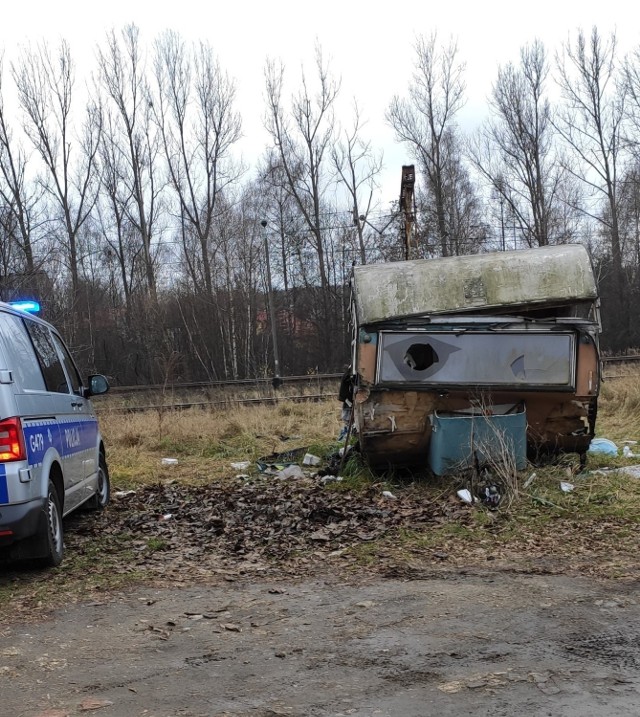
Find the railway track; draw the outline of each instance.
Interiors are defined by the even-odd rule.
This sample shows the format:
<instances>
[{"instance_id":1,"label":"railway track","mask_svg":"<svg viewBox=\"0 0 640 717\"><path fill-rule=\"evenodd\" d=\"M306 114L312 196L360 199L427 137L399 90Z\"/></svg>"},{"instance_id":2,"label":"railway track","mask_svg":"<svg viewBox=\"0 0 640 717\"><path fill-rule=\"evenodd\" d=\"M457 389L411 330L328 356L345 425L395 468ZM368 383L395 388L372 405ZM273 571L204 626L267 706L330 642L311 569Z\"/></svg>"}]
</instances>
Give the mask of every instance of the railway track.
<instances>
[{"instance_id":1,"label":"railway track","mask_svg":"<svg viewBox=\"0 0 640 717\"><path fill-rule=\"evenodd\" d=\"M164 411L185 410L195 408L224 408L229 406L246 405L276 404L284 402L318 402L324 400L336 401L336 396L329 393L312 394L271 397L232 399L221 401L203 401L172 403L138 406L116 406L105 409L112 413L140 413L148 411Z\"/></svg>"},{"instance_id":2,"label":"railway track","mask_svg":"<svg viewBox=\"0 0 640 717\"><path fill-rule=\"evenodd\" d=\"M274 384L274 377L264 378L242 379L218 381L158 384L152 385L118 386L110 387L110 394L138 394L148 392L160 392L167 393L179 391L200 390L233 387L250 387L263 388ZM321 384L340 379L342 374L337 373L333 374L313 374L298 376L288 376L278 377L279 385L298 384Z\"/></svg>"},{"instance_id":3,"label":"railway track","mask_svg":"<svg viewBox=\"0 0 640 717\"><path fill-rule=\"evenodd\" d=\"M174 401L160 404L117 406L109 406L108 410L112 413L135 413L149 411L185 410L195 408L222 408L226 406L239 405L277 404L283 402L318 402L324 400L336 400L336 395L332 392L291 395L284 394L251 398L229 398L224 400L206 401ZM199 382L129 386L115 386L110 389L110 394L122 397L155 393L175 395L176 393L211 389L238 388L252 388L263 389L273 384L273 378L256 378L225 381ZM300 376L290 376L280 377L280 384L284 386L306 384L322 386L334 383L341 378L341 374L312 374ZM622 356L602 357L603 366L640 363L640 354ZM602 377L606 380L614 380L624 378L627 374L605 373Z\"/></svg>"}]
</instances>

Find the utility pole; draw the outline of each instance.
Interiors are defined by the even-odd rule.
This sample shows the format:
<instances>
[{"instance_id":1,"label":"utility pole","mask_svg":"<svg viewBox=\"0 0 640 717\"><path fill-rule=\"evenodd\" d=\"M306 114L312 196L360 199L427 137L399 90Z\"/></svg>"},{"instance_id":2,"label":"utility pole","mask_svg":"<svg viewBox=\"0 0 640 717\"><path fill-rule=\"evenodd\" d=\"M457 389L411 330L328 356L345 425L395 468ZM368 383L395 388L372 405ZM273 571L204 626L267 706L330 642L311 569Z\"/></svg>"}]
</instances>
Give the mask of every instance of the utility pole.
<instances>
[{"instance_id":1,"label":"utility pole","mask_svg":"<svg viewBox=\"0 0 640 717\"><path fill-rule=\"evenodd\" d=\"M404 223L403 226L403 232L405 255L405 259L408 260L412 258L412 249L415 215L415 199L414 195L415 173L414 165L402 166L401 190L400 195L400 209L403 214Z\"/></svg>"},{"instance_id":2,"label":"utility pole","mask_svg":"<svg viewBox=\"0 0 640 717\"><path fill-rule=\"evenodd\" d=\"M267 224L267 220L262 220L261 224L263 228L265 257L266 264L267 294L270 320L272 336L274 371L274 375L272 383L275 390L282 384L282 380L280 376L280 371L278 355L277 330L274 305L270 264L270 257L268 241Z\"/></svg>"}]
</instances>

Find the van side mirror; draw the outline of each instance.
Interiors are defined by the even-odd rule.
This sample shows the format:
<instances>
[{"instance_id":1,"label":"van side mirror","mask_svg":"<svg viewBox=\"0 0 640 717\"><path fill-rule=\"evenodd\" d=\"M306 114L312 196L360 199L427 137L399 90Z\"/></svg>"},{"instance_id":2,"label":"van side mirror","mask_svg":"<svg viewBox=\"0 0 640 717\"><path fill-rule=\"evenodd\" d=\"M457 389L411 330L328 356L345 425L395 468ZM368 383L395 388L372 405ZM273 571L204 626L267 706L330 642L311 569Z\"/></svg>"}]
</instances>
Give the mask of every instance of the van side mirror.
<instances>
[{"instance_id":1,"label":"van side mirror","mask_svg":"<svg viewBox=\"0 0 640 717\"><path fill-rule=\"evenodd\" d=\"M88 377L89 386L87 390L87 397L106 393L109 389L109 385L107 380L102 374L95 374Z\"/></svg>"}]
</instances>

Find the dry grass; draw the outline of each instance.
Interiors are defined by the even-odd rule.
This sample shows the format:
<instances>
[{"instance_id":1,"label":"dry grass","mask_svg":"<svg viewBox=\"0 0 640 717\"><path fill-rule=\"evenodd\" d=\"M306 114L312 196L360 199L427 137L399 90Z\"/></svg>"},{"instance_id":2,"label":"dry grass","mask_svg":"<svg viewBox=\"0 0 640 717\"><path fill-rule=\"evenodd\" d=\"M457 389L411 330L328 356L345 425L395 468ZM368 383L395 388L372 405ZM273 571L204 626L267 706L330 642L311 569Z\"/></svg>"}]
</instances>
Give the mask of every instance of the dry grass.
<instances>
[{"instance_id":1,"label":"dry grass","mask_svg":"<svg viewBox=\"0 0 640 717\"><path fill-rule=\"evenodd\" d=\"M213 479L234 474L229 463L246 460L254 461L261 456L307 446L318 455L335 449L340 427L340 404L332 393L329 398L321 402L296 403L283 401L276 405L237 406L230 403L226 408L197 408L181 411L157 410L128 414L118 411L122 402L96 402L109 459L114 484L117 488L172 478L191 480ZM640 440L640 371L636 370L623 377L603 383L596 431L615 441ZM162 466L162 457L178 458L178 465ZM598 464L598 459L590 459L590 463Z\"/></svg>"},{"instance_id":2,"label":"dry grass","mask_svg":"<svg viewBox=\"0 0 640 717\"><path fill-rule=\"evenodd\" d=\"M234 474L229 463L248 460L253 461L262 456L299 447L309 447L311 452L324 453L334 448L340 428L340 403L335 399L311 403L281 403L277 405L236 406L221 410L152 411L141 413L123 414L105 407L99 411L101 427L107 449L114 487L118 488L170 478L193 480L213 479ZM177 465L164 466L161 461L164 457L178 459Z\"/></svg>"},{"instance_id":3,"label":"dry grass","mask_svg":"<svg viewBox=\"0 0 640 717\"><path fill-rule=\"evenodd\" d=\"M635 371L630 370L626 375L604 382L602 387L597 425L596 427L598 435L605 436L615 441L628 440L640 440L640 373L636 367Z\"/></svg>"}]
</instances>

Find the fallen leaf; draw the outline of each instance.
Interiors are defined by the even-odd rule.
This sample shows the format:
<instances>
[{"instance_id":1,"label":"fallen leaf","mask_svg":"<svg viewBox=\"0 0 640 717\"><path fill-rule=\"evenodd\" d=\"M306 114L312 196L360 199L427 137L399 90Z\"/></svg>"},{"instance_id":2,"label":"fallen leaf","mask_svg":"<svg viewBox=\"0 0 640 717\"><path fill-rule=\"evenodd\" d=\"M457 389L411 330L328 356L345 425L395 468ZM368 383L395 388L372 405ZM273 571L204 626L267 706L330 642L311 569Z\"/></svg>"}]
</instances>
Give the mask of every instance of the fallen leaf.
<instances>
[{"instance_id":1,"label":"fallen leaf","mask_svg":"<svg viewBox=\"0 0 640 717\"><path fill-rule=\"evenodd\" d=\"M438 685L438 689L446 693L456 693L462 690L466 685L461 681L450 681L452 682L443 683Z\"/></svg>"},{"instance_id":2,"label":"fallen leaf","mask_svg":"<svg viewBox=\"0 0 640 717\"><path fill-rule=\"evenodd\" d=\"M100 709L113 705L113 702L107 699L88 697L80 703L79 708L83 711L88 711Z\"/></svg>"},{"instance_id":3,"label":"fallen leaf","mask_svg":"<svg viewBox=\"0 0 640 717\"><path fill-rule=\"evenodd\" d=\"M224 623L219 625L225 630L235 632L241 632L241 628L239 625L231 623Z\"/></svg>"}]
</instances>

